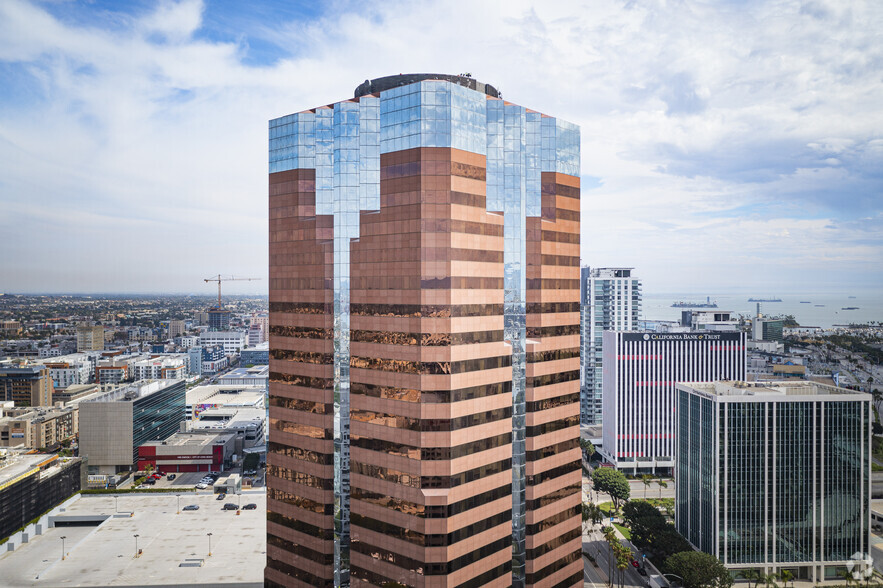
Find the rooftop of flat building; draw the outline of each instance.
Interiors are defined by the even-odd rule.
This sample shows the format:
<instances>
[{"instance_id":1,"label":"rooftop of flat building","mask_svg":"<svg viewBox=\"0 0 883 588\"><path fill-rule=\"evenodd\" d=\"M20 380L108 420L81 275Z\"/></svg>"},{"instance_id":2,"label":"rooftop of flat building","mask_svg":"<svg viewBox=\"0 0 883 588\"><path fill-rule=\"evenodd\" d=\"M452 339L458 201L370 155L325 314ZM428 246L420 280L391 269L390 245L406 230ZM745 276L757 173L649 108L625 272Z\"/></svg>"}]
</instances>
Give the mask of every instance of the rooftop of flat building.
<instances>
[{"instance_id":1,"label":"rooftop of flat building","mask_svg":"<svg viewBox=\"0 0 883 588\"><path fill-rule=\"evenodd\" d=\"M62 408L50 407L27 407L26 410L22 410L16 414L0 417L0 421L9 420L21 421L20 420L34 421L49 420L69 413L76 409L75 405Z\"/></svg>"},{"instance_id":2,"label":"rooftop of flat building","mask_svg":"<svg viewBox=\"0 0 883 588\"><path fill-rule=\"evenodd\" d=\"M678 384L678 389L688 389L711 397L724 398L737 398L754 397L766 399L778 397L782 398L795 397L852 396L862 400L869 400L872 395L856 391L807 380L779 380L775 381L751 381L682 382Z\"/></svg>"},{"instance_id":3,"label":"rooftop of flat building","mask_svg":"<svg viewBox=\"0 0 883 588\"><path fill-rule=\"evenodd\" d=\"M245 348L243 351L269 351L269 342L265 341L256 345Z\"/></svg>"},{"instance_id":4,"label":"rooftop of flat building","mask_svg":"<svg viewBox=\"0 0 883 588\"><path fill-rule=\"evenodd\" d=\"M201 430L197 432L178 432L164 440L149 441L143 444L143 446L169 446L183 448L198 449L209 445L226 444L230 439L236 437L235 433L230 433Z\"/></svg>"},{"instance_id":5,"label":"rooftop of flat building","mask_svg":"<svg viewBox=\"0 0 883 588\"><path fill-rule=\"evenodd\" d=\"M149 365L158 366L163 366L182 363L185 355L184 353L178 353L176 354L163 354L156 356L152 356L147 359L140 360L134 363L135 366L140 367Z\"/></svg>"},{"instance_id":6,"label":"rooftop of flat building","mask_svg":"<svg viewBox=\"0 0 883 588\"><path fill-rule=\"evenodd\" d=\"M0 375L4 375L13 376L17 375L26 376L32 376L39 375L47 368L43 365L12 365L8 366L4 365L0 367Z\"/></svg>"},{"instance_id":7,"label":"rooftop of flat building","mask_svg":"<svg viewBox=\"0 0 883 588\"><path fill-rule=\"evenodd\" d=\"M228 495L227 503L256 504L255 510L223 510L224 501L217 503L211 489L195 493L182 493L179 501L174 492L165 493L80 496L64 505L64 511L52 516L61 525L68 519L70 526L58 526L47 529L13 551L0 554L4 585L48 587L65 586L181 586L202 587L231 585L239 588L263 586L263 571L266 564L266 489L243 490L241 496ZM179 503L181 507L194 504L199 510L177 511ZM65 536L65 560L61 559L62 544L61 536ZM136 558L136 535L139 554Z\"/></svg>"},{"instance_id":8,"label":"rooftop of flat building","mask_svg":"<svg viewBox=\"0 0 883 588\"><path fill-rule=\"evenodd\" d=\"M134 383L116 388L110 391L98 393L83 398L80 402L86 403L93 402L130 402L154 394L180 382L183 384L183 380L177 379L145 379Z\"/></svg>"},{"instance_id":9,"label":"rooftop of flat building","mask_svg":"<svg viewBox=\"0 0 883 588\"><path fill-rule=\"evenodd\" d=\"M4 486L34 473L38 470L49 465L58 460L58 456L53 454L34 454L11 450L10 451L0 452L0 455L5 455L5 459L0 460L0 489Z\"/></svg>"},{"instance_id":10,"label":"rooftop of flat building","mask_svg":"<svg viewBox=\"0 0 883 588\"><path fill-rule=\"evenodd\" d=\"M186 403L189 405L207 402L226 405L249 405L264 397L264 386L250 386L239 384L229 385L205 385L195 386L186 392Z\"/></svg>"},{"instance_id":11,"label":"rooftop of flat building","mask_svg":"<svg viewBox=\"0 0 883 588\"><path fill-rule=\"evenodd\" d=\"M198 420L191 421L190 426L192 431L201 430L222 430L246 429L260 427L266 418L266 412L264 408L239 407L219 407L208 409L200 413Z\"/></svg>"},{"instance_id":12,"label":"rooftop of flat building","mask_svg":"<svg viewBox=\"0 0 883 588\"><path fill-rule=\"evenodd\" d=\"M485 94L495 98L501 98L502 94L491 85L480 82L467 73L458 75L431 73L413 73L409 74L401 74L382 77L369 80L367 79L354 90L354 99L367 95L377 93L394 88L408 85L427 80L447 81Z\"/></svg>"},{"instance_id":13,"label":"rooftop of flat building","mask_svg":"<svg viewBox=\"0 0 883 588\"><path fill-rule=\"evenodd\" d=\"M590 277L595 278L632 278L637 279L636 277L631 275L631 274L634 269L633 267L592 267L586 266L584 269L588 270Z\"/></svg>"},{"instance_id":14,"label":"rooftop of flat building","mask_svg":"<svg viewBox=\"0 0 883 588\"><path fill-rule=\"evenodd\" d=\"M269 376L269 365L257 365L250 368L237 368L222 375L218 380L221 381L226 379L243 378L265 378Z\"/></svg>"}]
</instances>

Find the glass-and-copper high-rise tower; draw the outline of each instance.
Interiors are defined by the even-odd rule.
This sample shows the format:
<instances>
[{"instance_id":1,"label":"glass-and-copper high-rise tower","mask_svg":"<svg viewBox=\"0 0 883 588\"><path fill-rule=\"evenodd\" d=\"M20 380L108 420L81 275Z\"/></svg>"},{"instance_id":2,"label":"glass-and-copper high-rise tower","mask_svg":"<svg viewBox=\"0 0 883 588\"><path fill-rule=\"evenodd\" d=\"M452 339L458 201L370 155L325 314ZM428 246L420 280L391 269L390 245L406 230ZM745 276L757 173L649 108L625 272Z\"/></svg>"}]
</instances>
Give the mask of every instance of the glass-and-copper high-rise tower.
<instances>
[{"instance_id":1,"label":"glass-and-copper high-rise tower","mask_svg":"<svg viewBox=\"0 0 883 588\"><path fill-rule=\"evenodd\" d=\"M581 586L579 376L579 130L576 126L502 100L496 90L469 77L417 73L365 81L350 99L270 121L270 443L268 453L268 558L265 583L270 586Z\"/></svg>"}]
</instances>

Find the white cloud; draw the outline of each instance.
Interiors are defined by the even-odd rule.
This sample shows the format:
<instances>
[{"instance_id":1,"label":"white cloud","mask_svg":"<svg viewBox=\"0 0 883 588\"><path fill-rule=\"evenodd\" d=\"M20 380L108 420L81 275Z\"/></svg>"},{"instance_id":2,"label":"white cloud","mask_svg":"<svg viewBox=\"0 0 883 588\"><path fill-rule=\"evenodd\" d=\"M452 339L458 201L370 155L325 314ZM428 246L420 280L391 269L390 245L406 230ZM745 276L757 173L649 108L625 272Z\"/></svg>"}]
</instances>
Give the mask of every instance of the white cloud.
<instances>
[{"instance_id":1,"label":"white cloud","mask_svg":"<svg viewBox=\"0 0 883 588\"><path fill-rule=\"evenodd\" d=\"M138 21L138 28L144 35L158 35L172 42L182 42L188 40L201 25L204 6L202 0L187 0L176 2L169 0L164 0L158 4L153 12Z\"/></svg>"},{"instance_id":2,"label":"white cloud","mask_svg":"<svg viewBox=\"0 0 883 588\"><path fill-rule=\"evenodd\" d=\"M15 252L18 289L86 289L61 283L50 270L60 248L91 259L81 274L97 290L160 289L199 291L198 275L215 271L266 275L266 121L270 118L346 98L363 79L410 71L466 72L501 89L505 98L582 125L582 174L599 179L601 186L583 191L583 261L593 265L632 264L656 287L672 289L701 278L709 286L729 284L737 277L781 293L810 281L801 268L865 270L876 284L883 283L881 231L883 112L880 108L883 8L876 2L769 2L744 4L695 1L628 3L618 1L553 3L402 2L331 4L323 17L295 22L265 22L261 28L227 31L222 42L203 32L208 13L225 7L199 2L163 2L144 14L114 15L96 12L94 21L61 18L44 6L11 0L0 5L0 76L10 76L0 105L0 205L20 216L0 215L0 229L12 237L0 243L0 255ZM280 58L257 66L248 60L249 46L258 42L277 44ZM105 271L129 263L133 255L143 259L135 276ZM869 219L860 231L852 222L861 216Z\"/></svg>"}]
</instances>

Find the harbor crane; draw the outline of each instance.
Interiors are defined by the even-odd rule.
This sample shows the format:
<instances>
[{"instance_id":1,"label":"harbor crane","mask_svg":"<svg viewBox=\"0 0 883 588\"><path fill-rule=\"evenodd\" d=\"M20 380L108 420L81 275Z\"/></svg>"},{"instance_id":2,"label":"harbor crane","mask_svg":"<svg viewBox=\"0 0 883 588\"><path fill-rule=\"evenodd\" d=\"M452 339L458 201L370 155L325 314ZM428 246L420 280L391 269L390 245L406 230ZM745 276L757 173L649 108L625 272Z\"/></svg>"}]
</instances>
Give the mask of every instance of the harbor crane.
<instances>
[{"instance_id":1,"label":"harbor crane","mask_svg":"<svg viewBox=\"0 0 883 588\"><path fill-rule=\"evenodd\" d=\"M217 282L218 286L218 300L217 307L219 310L222 308L221 299L221 281L254 281L262 279L260 278L237 278L232 276L228 277L222 277L219 273L219 275L204 279L204 283L213 282Z\"/></svg>"}]
</instances>

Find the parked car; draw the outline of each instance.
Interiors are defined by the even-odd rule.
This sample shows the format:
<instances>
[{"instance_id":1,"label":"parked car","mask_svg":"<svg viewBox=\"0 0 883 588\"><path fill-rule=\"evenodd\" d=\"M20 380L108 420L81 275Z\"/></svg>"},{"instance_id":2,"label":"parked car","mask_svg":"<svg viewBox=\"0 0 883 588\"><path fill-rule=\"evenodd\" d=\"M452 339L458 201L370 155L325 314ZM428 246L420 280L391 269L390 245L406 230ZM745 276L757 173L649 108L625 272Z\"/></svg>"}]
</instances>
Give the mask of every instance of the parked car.
<instances>
[{"instance_id":1,"label":"parked car","mask_svg":"<svg viewBox=\"0 0 883 588\"><path fill-rule=\"evenodd\" d=\"M222 500L226 498L226 494L224 493L219 493L216 499L218 501Z\"/></svg>"},{"instance_id":2,"label":"parked car","mask_svg":"<svg viewBox=\"0 0 883 588\"><path fill-rule=\"evenodd\" d=\"M227 503L223 506L223 510L238 510L238 506L235 504L231 503Z\"/></svg>"},{"instance_id":3,"label":"parked car","mask_svg":"<svg viewBox=\"0 0 883 588\"><path fill-rule=\"evenodd\" d=\"M189 511L194 511L199 510L199 506L197 505L187 505L189 506L185 506L182 510Z\"/></svg>"},{"instance_id":4,"label":"parked car","mask_svg":"<svg viewBox=\"0 0 883 588\"><path fill-rule=\"evenodd\" d=\"M257 509L257 505L254 503L249 503L242 507L243 510L253 510Z\"/></svg>"},{"instance_id":5,"label":"parked car","mask_svg":"<svg viewBox=\"0 0 883 588\"><path fill-rule=\"evenodd\" d=\"M167 479L170 481L176 479L176 474L169 474Z\"/></svg>"},{"instance_id":6,"label":"parked car","mask_svg":"<svg viewBox=\"0 0 883 588\"><path fill-rule=\"evenodd\" d=\"M148 478L143 481L143 484L148 485L155 485L156 481L156 480L152 478Z\"/></svg>"},{"instance_id":7,"label":"parked car","mask_svg":"<svg viewBox=\"0 0 883 588\"><path fill-rule=\"evenodd\" d=\"M197 489L203 489L207 488L207 485L204 483L198 483L196 486Z\"/></svg>"}]
</instances>

